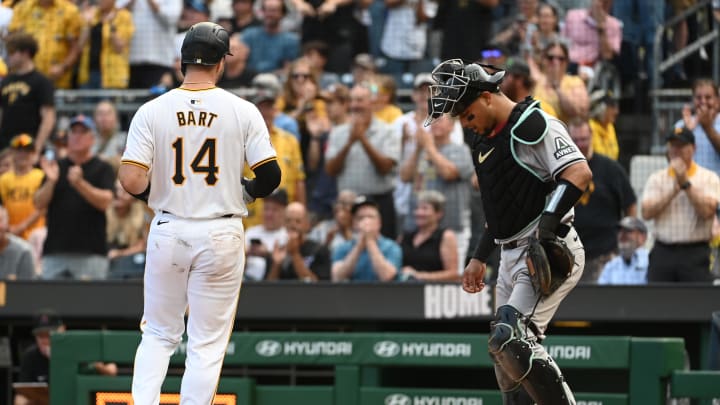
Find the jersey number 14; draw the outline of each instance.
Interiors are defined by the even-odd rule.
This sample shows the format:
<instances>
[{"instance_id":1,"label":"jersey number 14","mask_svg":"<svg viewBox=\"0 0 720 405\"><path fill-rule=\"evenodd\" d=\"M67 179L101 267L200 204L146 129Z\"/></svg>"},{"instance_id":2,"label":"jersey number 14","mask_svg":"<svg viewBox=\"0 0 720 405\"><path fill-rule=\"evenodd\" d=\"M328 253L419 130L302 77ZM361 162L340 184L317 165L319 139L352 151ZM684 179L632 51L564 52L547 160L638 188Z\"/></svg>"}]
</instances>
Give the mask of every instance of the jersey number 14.
<instances>
[{"instance_id":1,"label":"jersey number 14","mask_svg":"<svg viewBox=\"0 0 720 405\"><path fill-rule=\"evenodd\" d=\"M215 185L218 179L217 176L219 169L216 163L216 139L208 137L202 145L191 162L190 167L194 173L206 173L205 178L205 182L209 185ZM175 171L172 179L175 184L182 185L185 180L183 163L184 149L183 137L178 137L172 145L175 152Z\"/></svg>"}]
</instances>

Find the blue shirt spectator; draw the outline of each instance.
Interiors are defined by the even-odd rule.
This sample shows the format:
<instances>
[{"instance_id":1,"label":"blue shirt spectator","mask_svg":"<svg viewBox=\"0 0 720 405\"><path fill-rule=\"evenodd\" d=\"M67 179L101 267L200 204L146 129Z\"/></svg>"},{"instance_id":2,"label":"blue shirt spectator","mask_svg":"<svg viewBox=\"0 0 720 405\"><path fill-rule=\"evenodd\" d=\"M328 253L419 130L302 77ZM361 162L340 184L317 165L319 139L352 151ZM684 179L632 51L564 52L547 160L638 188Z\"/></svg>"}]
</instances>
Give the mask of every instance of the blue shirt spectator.
<instances>
[{"instance_id":1,"label":"blue shirt spectator","mask_svg":"<svg viewBox=\"0 0 720 405\"><path fill-rule=\"evenodd\" d=\"M646 248L642 247L645 243L647 238L647 229L643 221L636 217L632 216L626 216L618 223L618 255L606 263L598 279L598 284L647 284L647 273L649 266L649 252Z\"/></svg>"},{"instance_id":2,"label":"blue shirt spectator","mask_svg":"<svg viewBox=\"0 0 720 405\"><path fill-rule=\"evenodd\" d=\"M354 270L349 279L356 281L379 281L378 275L374 272L371 260L366 249L359 256ZM383 256L387 260L398 269L402 267L402 249L397 243L390 239L380 236L377 243L380 250ZM333 253L332 258L333 263L344 259L357 243L356 239L342 243Z\"/></svg>"},{"instance_id":3,"label":"blue shirt spectator","mask_svg":"<svg viewBox=\"0 0 720 405\"><path fill-rule=\"evenodd\" d=\"M355 237L351 240L343 243L334 250L332 256L332 267L331 272L333 281L357 280L366 281L391 281L396 279L402 264L402 249L396 242L380 235L382 223L378 203L364 196L359 196L355 201L351 209Z\"/></svg>"},{"instance_id":4,"label":"blue shirt spectator","mask_svg":"<svg viewBox=\"0 0 720 405\"><path fill-rule=\"evenodd\" d=\"M299 126L296 120L290 116L286 114L280 112L276 116L274 120L274 125L279 128L294 135L299 142L300 139L300 133Z\"/></svg>"},{"instance_id":5,"label":"blue shirt spectator","mask_svg":"<svg viewBox=\"0 0 720 405\"><path fill-rule=\"evenodd\" d=\"M281 31L280 22L285 13L285 7L282 0L264 0L262 5L263 17L263 25L247 28L242 33L242 40L250 49L250 54L247 62L248 68L260 73L269 72L281 69L289 62L299 57L300 51L300 40L297 34Z\"/></svg>"},{"instance_id":6,"label":"blue shirt spectator","mask_svg":"<svg viewBox=\"0 0 720 405\"><path fill-rule=\"evenodd\" d=\"M647 283L647 272L649 261L649 251L644 248L638 248L627 263L622 256L617 256L609 261L604 267L598 280L598 284L611 285L634 285Z\"/></svg>"},{"instance_id":7,"label":"blue shirt spectator","mask_svg":"<svg viewBox=\"0 0 720 405\"><path fill-rule=\"evenodd\" d=\"M706 132L706 127L710 132L714 132L713 136L720 132L720 114L717 113L715 107L720 101L717 87L714 81L710 79L699 79L693 83L692 89L693 95L693 106L684 106L682 113L683 118L674 124L676 129L685 126L693 132L695 139L695 152L693 158L696 163L702 167L706 168L720 175L720 154L714 145L710 135Z\"/></svg>"}]
</instances>

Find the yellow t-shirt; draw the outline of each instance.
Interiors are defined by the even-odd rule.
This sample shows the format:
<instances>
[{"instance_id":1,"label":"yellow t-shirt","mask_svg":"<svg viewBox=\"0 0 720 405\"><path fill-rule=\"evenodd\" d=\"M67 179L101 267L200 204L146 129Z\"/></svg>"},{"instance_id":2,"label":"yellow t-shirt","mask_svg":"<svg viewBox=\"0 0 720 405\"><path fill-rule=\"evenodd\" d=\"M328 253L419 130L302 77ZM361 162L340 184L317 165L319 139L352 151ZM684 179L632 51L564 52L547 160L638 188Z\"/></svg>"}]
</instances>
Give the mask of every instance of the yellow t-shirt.
<instances>
[{"instance_id":1,"label":"yellow t-shirt","mask_svg":"<svg viewBox=\"0 0 720 405\"><path fill-rule=\"evenodd\" d=\"M4 78L8 73L8 69L6 64L4 60L0 58L0 78Z\"/></svg>"},{"instance_id":2,"label":"yellow t-shirt","mask_svg":"<svg viewBox=\"0 0 720 405\"><path fill-rule=\"evenodd\" d=\"M592 146L595 153L601 154L617 161L619 154L619 148L614 125L611 123L605 127L600 122L594 119L590 119L590 126L592 133Z\"/></svg>"},{"instance_id":3,"label":"yellow t-shirt","mask_svg":"<svg viewBox=\"0 0 720 405\"><path fill-rule=\"evenodd\" d=\"M278 188L284 188L288 195L288 202L296 201L297 186L298 182L305 180L305 174L302 156L299 143L295 136L279 128L273 127L270 131L270 140L277 153L277 162L281 170L281 181ZM263 199L258 199L248 206L248 215L243 221L246 228L262 223L262 215ZM244 176L248 178L254 178L254 172L245 164Z\"/></svg>"},{"instance_id":4,"label":"yellow t-shirt","mask_svg":"<svg viewBox=\"0 0 720 405\"><path fill-rule=\"evenodd\" d=\"M111 21L102 22L101 34L100 67L102 81L101 88L113 88L120 89L127 88L129 84L130 69L129 64L129 53L130 43L135 29L131 13L125 9L116 9ZM90 62L89 58L91 42L89 38L84 45L80 61L78 76L78 84L85 84L89 79L89 68ZM118 53L112 43L112 32L126 44ZM93 26L101 21L100 11L96 12L90 25Z\"/></svg>"},{"instance_id":5,"label":"yellow t-shirt","mask_svg":"<svg viewBox=\"0 0 720 405\"><path fill-rule=\"evenodd\" d=\"M540 101L540 107L545 113L559 119L557 111L553 108L554 107L547 102L539 99L535 96L532 97L539 101Z\"/></svg>"},{"instance_id":6,"label":"yellow t-shirt","mask_svg":"<svg viewBox=\"0 0 720 405\"><path fill-rule=\"evenodd\" d=\"M48 75L51 67L62 64L66 59L78 39L82 25L82 19L77 7L72 2L65 0L54 0L52 5L48 7L43 7L39 5L37 0L23 0L14 6L13 15L9 27L9 32L23 31L34 36L38 44L38 51L34 59L36 67L41 73ZM63 75L53 82L57 88L70 89L73 67L68 67Z\"/></svg>"},{"instance_id":7,"label":"yellow t-shirt","mask_svg":"<svg viewBox=\"0 0 720 405\"><path fill-rule=\"evenodd\" d=\"M391 124L403 114L402 110L398 107L392 104L389 104L374 113L375 118L376 118L384 122L384 123Z\"/></svg>"},{"instance_id":8,"label":"yellow t-shirt","mask_svg":"<svg viewBox=\"0 0 720 405\"><path fill-rule=\"evenodd\" d=\"M8 211L10 226L14 226L23 222L36 211L33 201L33 197L36 191L40 188L44 175L43 171L37 168L33 168L26 174L19 176L12 170L3 174L0 178L0 199L2 199L2 204ZM45 226L45 219L44 215L28 227L20 236L26 240L35 229Z\"/></svg>"},{"instance_id":9,"label":"yellow t-shirt","mask_svg":"<svg viewBox=\"0 0 720 405\"><path fill-rule=\"evenodd\" d=\"M550 108L556 112L555 116L564 122L568 119L562 113L559 97L558 97L556 92L548 91L544 85L536 85L534 92L533 97L541 101L541 106L544 111L546 106ZM578 76L566 74L561 81L559 91L567 92L571 89L577 86L586 86L582 79Z\"/></svg>"}]
</instances>

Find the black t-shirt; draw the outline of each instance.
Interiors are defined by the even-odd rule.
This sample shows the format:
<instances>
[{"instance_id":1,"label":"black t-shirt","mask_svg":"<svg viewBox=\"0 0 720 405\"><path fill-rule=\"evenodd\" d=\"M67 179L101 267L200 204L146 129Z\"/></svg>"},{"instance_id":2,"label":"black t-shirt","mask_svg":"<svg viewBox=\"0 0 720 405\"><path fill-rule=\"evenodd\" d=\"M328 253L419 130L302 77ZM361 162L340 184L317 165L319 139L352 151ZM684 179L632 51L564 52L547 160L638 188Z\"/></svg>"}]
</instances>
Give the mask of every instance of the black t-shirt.
<instances>
[{"instance_id":1,"label":"black t-shirt","mask_svg":"<svg viewBox=\"0 0 720 405\"><path fill-rule=\"evenodd\" d=\"M596 154L587 162L593 173L593 179L589 188L575 207L575 216L574 225L585 247L586 259L591 259L614 251L617 247L617 226L625 211L628 207L636 202L636 197L625 171L617 162L603 155Z\"/></svg>"},{"instance_id":2,"label":"black t-shirt","mask_svg":"<svg viewBox=\"0 0 720 405\"><path fill-rule=\"evenodd\" d=\"M327 247L312 240L305 240L300 247L300 253L306 265L312 272L316 274L319 280L330 280L330 254ZM282 264L280 270L279 279L284 280L297 280L298 276L294 270L290 256L288 255Z\"/></svg>"},{"instance_id":3,"label":"black t-shirt","mask_svg":"<svg viewBox=\"0 0 720 405\"><path fill-rule=\"evenodd\" d=\"M45 106L54 106L54 88L52 83L43 75L35 70L29 73L20 75L16 74L9 74L0 84L0 108L2 108L2 121L0 125L0 150L8 146L11 138L21 133L26 133L35 137L40 124L40 107Z\"/></svg>"},{"instance_id":4,"label":"black t-shirt","mask_svg":"<svg viewBox=\"0 0 720 405\"><path fill-rule=\"evenodd\" d=\"M231 25L231 29L232 33L237 33L241 32L247 28L255 26L259 26L262 25L262 21L256 18L253 18L248 24L244 25L239 25L235 19L231 18L229 21Z\"/></svg>"},{"instance_id":5,"label":"black t-shirt","mask_svg":"<svg viewBox=\"0 0 720 405\"><path fill-rule=\"evenodd\" d=\"M256 72L250 68L246 67L240 75L233 77L228 76L226 69L225 73L222 78L218 81L217 86L226 89L234 89L246 87L251 87L252 81L256 74Z\"/></svg>"},{"instance_id":6,"label":"black t-shirt","mask_svg":"<svg viewBox=\"0 0 720 405\"><path fill-rule=\"evenodd\" d=\"M24 351L20 361L20 372L17 382L49 382L49 359L41 353L36 344Z\"/></svg>"},{"instance_id":7,"label":"black t-shirt","mask_svg":"<svg viewBox=\"0 0 720 405\"><path fill-rule=\"evenodd\" d=\"M102 31L103 25L100 21L96 25L92 26L90 33L89 67L90 71L100 71L100 62L102 43Z\"/></svg>"},{"instance_id":8,"label":"black t-shirt","mask_svg":"<svg viewBox=\"0 0 720 405\"><path fill-rule=\"evenodd\" d=\"M438 13L434 21L435 28L443 30L443 37L441 49L441 59L461 58L472 61L480 59L482 50L490 39L492 34L493 18L492 9L481 5L474 1L462 0L448 0L439 3Z\"/></svg>"},{"instance_id":9,"label":"black t-shirt","mask_svg":"<svg viewBox=\"0 0 720 405\"><path fill-rule=\"evenodd\" d=\"M401 246L403 255L403 266L410 266L419 271L437 271L443 269L443 265L440 250L442 236L445 230L444 228L438 228L429 238L424 241L417 247L413 245L413 240L417 232L408 232L403 235Z\"/></svg>"},{"instance_id":10,"label":"black t-shirt","mask_svg":"<svg viewBox=\"0 0 720 405\"><path fill-rule=\"evenodd\" d=\"M52 199L49 205L47 215L47 235L44 246L43 253L74 253L107 255L106 231L106 219L105 212L98 210L80 195L77 190L70 185L67 179L68 170L73 164L68 158L58 160L59 170L59 179L55 187ZM107 163L96 156L81 165L84 179L94 187L106 190L113 190L115 177L112 167Z\"/></svg>"}]
</instances>

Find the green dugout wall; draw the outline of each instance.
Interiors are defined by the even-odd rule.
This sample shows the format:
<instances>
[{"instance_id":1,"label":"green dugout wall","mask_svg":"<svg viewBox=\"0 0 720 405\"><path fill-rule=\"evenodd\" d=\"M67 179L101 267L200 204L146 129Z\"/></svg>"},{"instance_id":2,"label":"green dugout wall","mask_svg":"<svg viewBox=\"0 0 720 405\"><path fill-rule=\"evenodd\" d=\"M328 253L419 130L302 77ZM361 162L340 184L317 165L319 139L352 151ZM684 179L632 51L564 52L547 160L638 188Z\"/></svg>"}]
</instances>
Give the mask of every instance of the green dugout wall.
<instances>
[{"instance_id":1,"label":"green dugout wall","mask_svg":"<svg viewBox=\"0 0 720 405\"><path fill-rule=\"evenodd\" d=\"M325 366L334 368L334 384L297 386L259 385L251 378L221 377L218 394L229 394L234 402L216 402L220 404L273 405L277 404L354 405L500 405L502 401L497 390L453 390L441 387L384 387L372 376L374 371L387 367L418 367L419 372L432 372L432 367L492 368L487 352L487 335L446 334L349 333L237 333L232 336L225 359L225 367L288 365ZM610 393L579 392L575 395L579 405L645 405L664 404L667 386L675 372L684 367L684 344L682 339L671 338L593 337L555 336L547 339L546 347L563 369L583 369L603 371L624 370L628 374L627 391ZM87 405L97 392L114 392L118 395L113 402L104 402L93 399L92 403L121 404L130 388L130 376L108 377L80 374L81 364L94 361L110 361L128 365L132 363L140 335L135 332L108 332L71 331L52 336L53 354L51 364L51 404ZM168 377L163 392L179 393L179 377ZM184 360L184 344L171 358L171 364L182 366ZM679 389L689 386L682 378L698 381L691 376L680 375Z\"/></svg>"}]
</instances>

